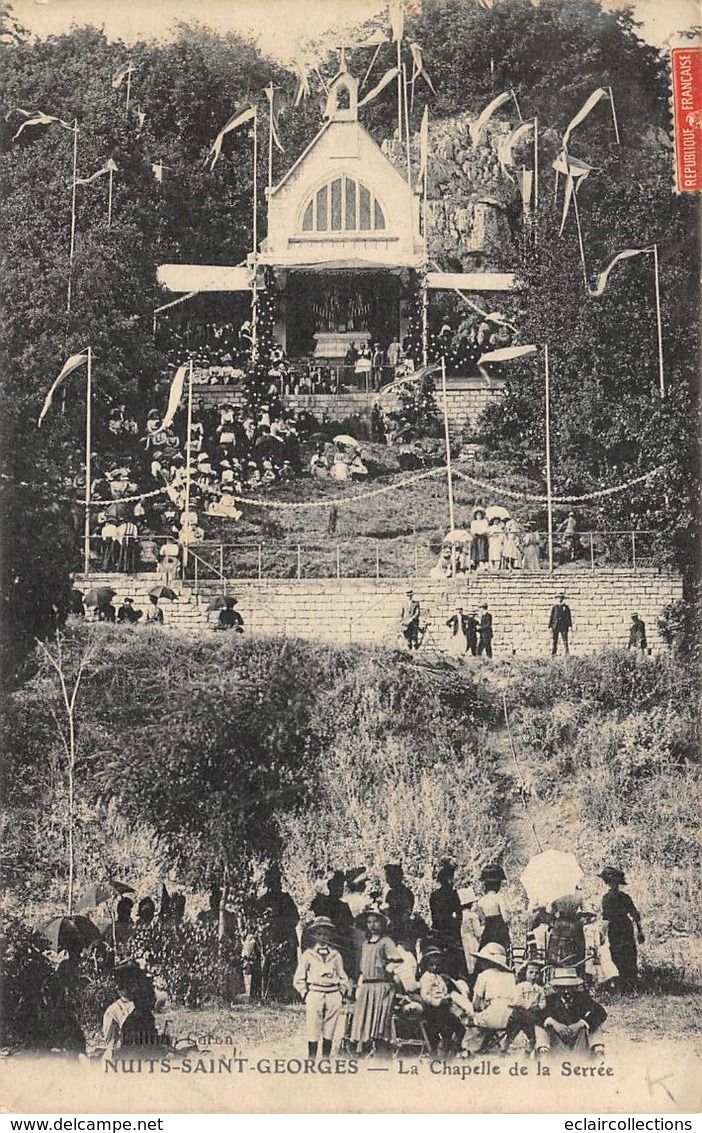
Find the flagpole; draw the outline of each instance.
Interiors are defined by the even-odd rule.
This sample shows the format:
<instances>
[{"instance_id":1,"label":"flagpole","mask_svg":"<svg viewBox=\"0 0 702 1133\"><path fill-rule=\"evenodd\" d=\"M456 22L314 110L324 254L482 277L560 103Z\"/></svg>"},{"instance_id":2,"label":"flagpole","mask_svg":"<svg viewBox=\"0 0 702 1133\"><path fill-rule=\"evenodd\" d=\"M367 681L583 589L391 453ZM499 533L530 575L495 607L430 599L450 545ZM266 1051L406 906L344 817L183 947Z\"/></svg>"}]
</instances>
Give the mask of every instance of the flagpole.
<instances>
[{"instance_id":1,"label":"flagpole","mask_svg":"<svg viewBox=\"0 0 702 1133\"><path fill-rule=\"evenodd\" d=\"M425 250L425 257L422 292L422 362L424 368L428 365L428 271L429 265L427 219L427 193L428 171L428 143L425 155L423 185L422 214L422 222Z\"/></svg>"},{"instance_id":2,"label":"flagpole","mask_svg":"<svg viewBox=\"0 0 702 1133\"><path fill-rule=\"evenodd\" d=\"M404 107L405 127L406 149L407 179L409 187L412 188L410 149L409 116L407 92L407 79L406 64L402 63L402 72L404 96Z\"/></svg>"},{"instance_id":3,"label":"flagpole","mask_svg":"<svg viewBox=\"0 0 702 1133\"><path fill-rule=\"evenodd\" d=\"M269 103L269 121L268 144L268 188L270 192L272 187L273 167L273 104L274 88L272 82L268 85L271 92Z\"/></svg>"},{"instance_id":4,"label":"flagpole","mask_svg":"<svg viewBox=\"0 0 702 1133\"><path fill-rule=\"evenodd\" d=\"M113 195L113 171L110 167L109 174L108 203L108 219L107 223L108 231L111 227Z\"/></svg>"},{"instance_id":5,"label":"flagpole","mask_svg":"<svg viewBox=\"0 0 702 1133\"><path fill-rule=\"evenodd\" d=\"M612 111L614 131L617 144L621 145L617 119L613 95L611 85L607 89L609 94L611 107Z\"/></svg>"},{"instance_id":6,"label":"flagpole","mask_svg":"<svg viewBox=\"0 0 702 1133\"><path fill-rule=\"evenodd\" d=\"M450 439L447 396L445 356L442 355L441 363L444 424L445 439L449 515L450 526L453 531L455 526L454 517L454 502L453 493L452 470L450 448Z\"/></svg>"},{"instance_id":7,"label":"flagpole","mask_svg":"<svg viewBox=\"0 0 702 1133\"><path fill-rule=\"evenodd\" d=\"M91 483L92 411L91 407L92 397L92 350L88 345L87 353L86 402L86 431L85 464L85 506L84 529L84 573L88 575L90 567L90 526Z\"/></svg>"},{"instance_id":8,"label":"flagpole","mask_svg":"<svg viewBox=\"0 0 702 1133\"><path fill-rule=\"evenodd\" d=\"M573 198L578 238L581 259L583 271L584 284L586 295L589 291L588 284L588 279L583 239L580 221L577 199L577 182L573 178Z\"/></svg>"},{"instance_id":9,"label":"flagpole","mask_svg":"<svg viewBox=\"0 0 702 1133\"><path fill-rule=\"evenodd\" d=\"M518 100L517 99L516 93L511 87L510 90L516 108L520 123L523 123L524 120L522 116Z\"/></svg>"},{"instance_id":10,"label":"flagpole","mask_svg":"<svg viewBox=\"0 0 702 1133\"><path fill-rule=\"evenodd\" d=\"M551 467L550 416L550 377L548 344L544 344L545 384L545 445L547 508L548 552L549 573L553 573L553 513Z\"/></svg>"},{"instance_id":11,"label":"flagpole","mask_svg":"<svg viewBox=\"0 0 702 1133\"><path fill-rule=\"evenodd\" d=\"M539 160L538 151L538 116L534 116L534 121L534 245L538 244L538 206L539 202L538 191Z\"/></svg>"},{"instance_id":12,"label":"flagpole","mask_svg":"<svg viewBox=\"0 0 702 1133\"><path fill-rule=\"evenodd\" d=\"M189 365L188 384L187 422L186 431L186 483L185 506L186 519L185 528L187 533L187 529L190 525L189 515L190 507L191 479L191 452L192 430L192 400L193 378L193 362L191 357ZM188 550L187 534L183 547L183 576L187 564Z\"/></svg>"},{"instance_id":13,"label":"flagpole","mask_svg":"<svg viewBox=\"0 0 702 1133\"><path fill-rule=\"evenodd\" d=\"M258 318L257 295L257 202L258 183L257 172L258 151L257 128L258 115L257 107L254 107L253 152L253 186L252 190L253 200L252 234L253 250L253 264L254 272L252 286L252 316L251 339L251 356L252 364L255 364L257 356L257 322Z\"/></svg>"},{"instance_id":14,"label":"flagpole","mask_svg":"<svg viewBox=\"0 0 702 1133\"><path fill-rule=\"evenodd\" d=\"M658 352L659 372L659 385L660 397L664 398L666 393L665 386L663 349L662 334L662 325L660 295L659 278L659 268L657 244L653 244L655 290L657 323Z\"/></svg>"},{"instance_id":15,"label":"flagpole","mask_svg":"<svg viewBox=\"0 0 702 1133\"><path fill-rule=\"evenodd\" d=\"M71 201L71 217L69 263L67 298L67 313L70 314L72 293L72 268L74 255L75 241L76 217L76 193L77 171L78 149L78 128L77 119L75 117L73 127L74 136L73 159L72 192Z\"/></svg>"},{"instance_id":16,"label":"flagpole","mask_svg":"<svg viewBox=\"0 0 702 1133\"><path fill-rule=\"evenodd\" d=\"M398 108L398 139L401 146L403 137L402 112L402 87L403 83L402 76L401 41L398 35L397 44L397 65L398 73L397 86Z\"/></svg>"}]
</instances>

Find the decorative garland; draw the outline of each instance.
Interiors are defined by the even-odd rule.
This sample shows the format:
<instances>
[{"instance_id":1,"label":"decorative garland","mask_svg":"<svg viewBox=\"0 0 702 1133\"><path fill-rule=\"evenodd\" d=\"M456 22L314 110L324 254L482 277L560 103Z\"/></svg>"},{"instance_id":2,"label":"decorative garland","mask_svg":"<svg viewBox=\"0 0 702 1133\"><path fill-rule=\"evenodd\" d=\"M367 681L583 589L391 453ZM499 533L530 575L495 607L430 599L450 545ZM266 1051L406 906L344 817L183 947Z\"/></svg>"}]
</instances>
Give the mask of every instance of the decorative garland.
<instances>
[{"instance_id":1,"label":"decorative garland","mask_svg":"<svg viewBox=\"0 0 702 1133\"><path fill-rule=\"evenodd\" d=\"M295 510L321 508L337 505L352 504L404 488L434 476L445 475L447 469L443 466L410 476L403 480L368 491L359 492L352 496L339 496L304 502L275 501L231 494L230 498L238 503L277 510ZM619 485L578 496L552 496L553 504L580 503L613 495L645 482L666 471L667 466L662 465L646 474ZM475 487L518 501L538 503L548 503L548 497L513 491L468 475L453 468L453 475ZM105 507L114 504L137 502L159 495L167 491L167 486L141 495L107 500L90 500L90 507ZM75 501L85 507L85 500Z\"/></svg>"}]
</instances>

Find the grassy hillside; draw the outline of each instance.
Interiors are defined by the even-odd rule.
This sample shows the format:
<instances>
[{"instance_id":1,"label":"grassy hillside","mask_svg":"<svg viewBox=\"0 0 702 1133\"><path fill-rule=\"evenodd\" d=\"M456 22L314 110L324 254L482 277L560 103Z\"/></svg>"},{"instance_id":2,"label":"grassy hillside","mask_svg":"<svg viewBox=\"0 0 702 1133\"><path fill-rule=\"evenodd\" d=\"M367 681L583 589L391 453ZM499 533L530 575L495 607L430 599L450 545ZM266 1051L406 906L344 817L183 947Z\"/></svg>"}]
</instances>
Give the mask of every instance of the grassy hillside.
<instances>
[{"instance_id":1,"label":"grassy hillside","mask_svg":"<svg viewBox=\"0 0 702 1133\"><path fill-rule=\"evenodd\" d=\"M515 662L463 672L448 664L428 665L387 650L324 647L296 640L181 640L152 631L83 626L63 639L62 660L70 687L80 659L90 649L78 695L75 827L77 889L105 874L126 878L142 893L157 894L163 881L201 895L226 865L241 897L259 880L265 861L281 860L288 886L301 908L308 908L316 872L362 864L380 875L385 861L401 860L424 913L437 860L449 854L458 860L460 883L474 883L482 863L503 857L512 873L508 894L517 907L526 906L517 873L527 858L514 817L515 787L522 781L529 819L544 845L575 850L585 871L587 896L597 902L602 889L594 874L606 860L623 866L648 928L647 954L659 967L698 968L693 944L701 929L696 833L699 785L695 753L698 741L694 674L667 656L642 662L618 652L566 662ZM55 672L37 655L33 672L12 698L7 712L4 865L10 905L31 922L61 909L66 890L67 777L65 752L57 729L64 718ZM506 690L518 764L507 747L501 702Z\"/></svg>"}]
</instances>

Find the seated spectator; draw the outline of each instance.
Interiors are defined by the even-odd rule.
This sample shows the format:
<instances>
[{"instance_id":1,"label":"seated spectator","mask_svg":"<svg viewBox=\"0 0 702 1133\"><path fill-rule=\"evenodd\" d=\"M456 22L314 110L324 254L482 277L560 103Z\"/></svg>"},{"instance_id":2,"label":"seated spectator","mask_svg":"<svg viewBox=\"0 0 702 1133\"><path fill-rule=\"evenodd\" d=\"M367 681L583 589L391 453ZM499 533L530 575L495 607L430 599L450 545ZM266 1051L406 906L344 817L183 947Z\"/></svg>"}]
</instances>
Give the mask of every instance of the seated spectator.
<instances>
[{"instance_id":1,"label":"seated spectator","mask_svg":"<svg viewBox=\"0 0 702 1133\"><path fill-rule=\"evenodd\" d=\"M452 993L457 983L445 973L445 956L439 948L429 946L425 952L420 966L419 995L423 1008L426 1031L432 1053L436 1052L441 1042L446 1054L459 1048L466 1029L455 1011Z\"/></svg>"},{"instance_id":2,"label":"seated spectator","mask_svg":"<svg viewBox=\"0 0 702 1133\"><path fill-rule=\"evenodd\" d=\"M499 944L492 942L487 944L475 954L476 960L481 962L474 986L472 1007L473 1026L483 1031L502 1031L507 1028L512 1012L511 1004L514 998L516 983L514 975L508 963L505 949Z\"/></svg>"},{"instance_id":3,"label":"seated spectator","mask_svg":"<svg viewBox=\"0 0 702 1133\"><path fill-rule=\"evenodd\" d=\"M606 1019L607 1014L603 1007L592 998L576 968L555 969L547 994L543 1023L546 1038L540 1035L539 1050L589 1052L600 1055L603 1050L602 1042L593 1042L593 1038Z\"/></svg>"},{"instance_id":4,"label":"seated spectator","mask_svg":"<svg viewBox=\"0 0 702 1133\"><path fill-rule=\"evenodd\" d=\"M95 620L102 621L114 624L116 620L116 610L111 600L105 596L101 596L95 611Z\"/></svg>"},{"instance_id":5,"label":"seated spectator","mask_svg":"<svg viewBox=\"0 0 702 1133\"><path fill-rule=\"evenodd\" d=\"M528 960L519 973L512 1003L512 1013L503 1044L503 1049L506 1050L522 1031L527 1039L527 1050L532 1051L537 1043L537 1032L543 1021L546 1004L546 994L541 982L544 964L536 960ZM544 1042L541 1036L539 1042Z\"/></svg>"},{"instance_id":6,"label":"seated spectator","mask_svg":"<svg viewBox=\"0 0 702 1133\"><path fill-rule=\"evenodd\" d=\"M317 446L310 460L310 471L313 476L322 479L328 478L329 472L329 462L326 455L325 446L320 443Z\"/></svg>"},{"instance_id":7,"label":"seated spectator","mask_svg":"<svg viewBox=\"0 0 702 1133\"><path fill-rule=\"evenodd\" d=\"M350 474L352 479L362 480L370 474L367 466L364 461L360 450L356 450L349 466Z\"/></svg>"},{"instance_id":8,"label":"seated spectator","mask_svg":"<svg viewBox=\"0 0 702 1133\"><path fill-rule=\"evenodd\" d=\"M149 599L150 605L147 611L146 620L146 624L151 625L164 625L164 617L162 609L158 605L158 598L154 595L149 595Z\"/></svg>"},{"instance_id":9,"label":"seated spectator","mask_svg":"<svg viewBox=\"0 0 702 1133\"><path fill-rule=\"evenodd\" d=\"M132 597L125 597L124 601L117 614L117 621L122 624L136 624L142 616L143 612L134 608Z\"/></svg>"},{"instance_id":10,"label":"seated spectator","mask_svg":"<svg viewBox=\"0 0 702 1133\"><path fill-rule=\"evenodd\" d=\"M215 630L227 630L232 629L237 633L243 633L244 622L242 616L233 608L237 603L237 599L233 597L225 597L225 608L220 611L217 624Z\"/></svg>"}]
</instances>

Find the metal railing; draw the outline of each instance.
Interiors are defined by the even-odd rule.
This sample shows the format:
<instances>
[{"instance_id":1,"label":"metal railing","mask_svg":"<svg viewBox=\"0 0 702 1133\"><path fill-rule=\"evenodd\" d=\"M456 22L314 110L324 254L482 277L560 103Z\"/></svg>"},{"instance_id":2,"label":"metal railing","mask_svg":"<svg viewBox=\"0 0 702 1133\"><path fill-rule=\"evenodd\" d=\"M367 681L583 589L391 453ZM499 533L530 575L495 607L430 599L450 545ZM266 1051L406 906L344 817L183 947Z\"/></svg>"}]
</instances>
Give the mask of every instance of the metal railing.
<instances>
[{"instance_id":1,"label":"metal railing","mask_svg":"<svg viewBox=\"0 0 702 1133\"><path fill-rule=\"evenodd\" d=\"M501 575L547 571L547 533L536 532L540 545L525 559L522 553L517 560L473 564L470 546L456 546L454 555L442 554L441 536L381 538L361 536L335 541L319 539L313 542L243 540L236 542L204 541L189 545L187 563L183 564L182 547L176 564L171 560L171 576L200 583L229 579L259 579L370 578L374 579L477 576L483 573ZM558 536L554 540L554 569L558 571L594 571L612 568L638 570L655 567L659 561L664 537L654 531L581 531L570 541ZM165 569L161 560L160 547L175 540L168 536L155 536L149 539L151 546L147 557L137 556L132 573L151 570L162 575ZM119 555L104 555L102 541L97 535L91 538L91 566L94 571L120 572Z\"/></svg>"},{"instance_id":2,"label":"metal railing","mask_svg":"<svg viewBox=\"0 0 702 1133\"><path fill-rule=\"evenodd\" d=\"M441 534L428 532L425 537L409 535L386 539L361 535L342 540L295 541L290 539L275 541L242 540L237 542L205 541L189 545L185 564L182 551L164 567L160 550L164 543L175 543L171 536L154 536L145 544L149 555L137 557L128 573L148 571L193 582L197 590L202 584L229 579L277 579L354 578L385 579L475 577L484 574L499 576L547 571L547 533L531 533L531 541L539 540L529 555L520 554L517 560L474 564L470 545L456 546L454 554L442 550ZM557 534L554 540L554 568L558 573L620 569L639 570L654 567L660 562L665 536L649 531L587 531L578 533L571 541ZM120 571L119 556L104 555L100 537L91 537L91 569L109 572Z\"/></svg>"}]
</instances>

